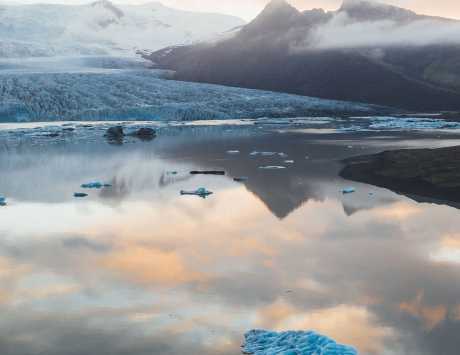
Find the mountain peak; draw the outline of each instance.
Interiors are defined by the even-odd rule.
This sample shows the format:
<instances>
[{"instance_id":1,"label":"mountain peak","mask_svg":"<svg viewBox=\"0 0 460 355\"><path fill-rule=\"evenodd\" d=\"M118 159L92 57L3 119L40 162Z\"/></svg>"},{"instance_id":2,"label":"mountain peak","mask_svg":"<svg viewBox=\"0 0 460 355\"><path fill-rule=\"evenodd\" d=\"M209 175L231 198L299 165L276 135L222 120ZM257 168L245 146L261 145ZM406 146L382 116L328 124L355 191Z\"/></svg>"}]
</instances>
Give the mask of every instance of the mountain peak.
<instances>
[{"instance_id":1,"label":"mountain peak","mask_svg":"<svg viewBox=\"0 0 460 355\"><path fill-rule=\"evenodd\" d=\"M112 13L119 19L124 16L124 13L109 0L98 0L92 3L91 2L91 6L95 8L100 7L105 9L111 12Z\"/></svg>"},{"instance_id":2,"label":"mountain peak","mask_svg":"<svg viewBox=\"0 0 460 355\"><path fill-rule=\"evenodd\" d=\"M271 0L266 6L260 15L267 14L275 12L294 12L298 13L299 11L285 0Z\"/></svg>"},{"instance_id":3,"label":"mountain peak","mask_svg":"<svg viewBox=\"0 0 460 355\"><path fill-rule=\"evenodd\" d=\"M247 35L253 34L257 35L287 30L301 17L301 12L284 0L271 0L264 9L254 20L244 27L243 33Z\"/></svg>"}]
</instances>

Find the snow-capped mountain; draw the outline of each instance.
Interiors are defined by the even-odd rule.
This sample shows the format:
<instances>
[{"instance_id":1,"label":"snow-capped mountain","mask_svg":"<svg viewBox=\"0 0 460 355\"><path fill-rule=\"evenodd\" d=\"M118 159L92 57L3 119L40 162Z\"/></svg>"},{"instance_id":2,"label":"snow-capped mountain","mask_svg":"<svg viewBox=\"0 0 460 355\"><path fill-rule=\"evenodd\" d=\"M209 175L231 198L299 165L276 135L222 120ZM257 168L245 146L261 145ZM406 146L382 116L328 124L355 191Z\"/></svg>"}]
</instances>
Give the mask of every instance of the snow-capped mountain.
<instances>
[{"instance_id":1,"label":"snow-capped mountain","mask_svg":"<svg viewBox=\"0 0 460 355\"><path fill-rule=\"evenodd\" d=\"M244 24L242 19L225 15L187 12L166 7L156 2L143 5L116 5L107 0L100 0L86 5L64 5L46 4L24 5L0 5L0 57L18 57L72 55L132 54L139 50L153 51L168 46L194 43L198 41L211 39Z\"/></svg>"}]
</instances>

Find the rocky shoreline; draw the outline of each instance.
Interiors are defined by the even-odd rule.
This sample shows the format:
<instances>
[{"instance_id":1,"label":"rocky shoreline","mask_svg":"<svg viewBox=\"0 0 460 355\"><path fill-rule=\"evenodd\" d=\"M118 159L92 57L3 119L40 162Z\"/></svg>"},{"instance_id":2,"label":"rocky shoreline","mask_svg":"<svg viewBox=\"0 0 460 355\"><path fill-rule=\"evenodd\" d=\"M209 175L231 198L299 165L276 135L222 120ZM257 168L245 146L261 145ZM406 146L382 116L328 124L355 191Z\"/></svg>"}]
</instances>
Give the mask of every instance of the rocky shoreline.
<instances>
[{"instance_id":1,"label":"rocky shoreline","mask_svg":"<svg viewBox=\"0 0 460 355\"><path fill-rule=\"evenodd\" d=\"M345 166L340 173L341 177L351 180L370 184L389 189L407 195L414 195L421 198L440 200L456 203L460 203L460 145L446 148L432 149L408 149L388 151L372 155L353 157L343 161Z\"/></svg>"}]
</instances>

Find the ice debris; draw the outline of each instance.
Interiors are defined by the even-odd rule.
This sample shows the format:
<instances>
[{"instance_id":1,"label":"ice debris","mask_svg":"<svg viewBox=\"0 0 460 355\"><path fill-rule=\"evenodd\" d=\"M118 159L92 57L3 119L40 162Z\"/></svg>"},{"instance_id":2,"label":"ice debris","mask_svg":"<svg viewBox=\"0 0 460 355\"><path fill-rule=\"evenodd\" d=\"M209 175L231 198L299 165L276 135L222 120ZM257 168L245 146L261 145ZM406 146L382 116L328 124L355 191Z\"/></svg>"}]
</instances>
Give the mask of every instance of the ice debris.
<instances>
[{"instance_id":1,"label":"ice debris","mask_svg":"<svg viewBox=\"0 0 460 355\"><path fill-rule=\"evenodd\" d=\"M6 199L5 197L0 195L0 206L6 206L7 204Z\"/></svg>"},{"instance_id":2,"label":"ice debris","mask_svg":"<svg viewBox=\"0 0 460 355\"><path fill-rule=\"evenodd\" d=\"M277 170L286 169L286 167L284 166L260 166L259 169L268 170Z\"/></svg>"},{"instance_id":3,"label":"ice debris","mask_svg":"<svg viewBox=\"0 0 460 355\"><path fill-rule=\"evenodd\" d=\"M83 198L88 196L88 194L84 193L74 193L74 197L77 198Z\"/></svg>"},{"instance_id":4,"label":"ice debris","mask_svg":"<svg viewBox=\"0 0 460 355\"><path fill-rule=\"evenodd\" d=\"M279 152L263 151L254 151L249 154L249 155L253 157L257 156L268 157L275 156L277 155L282 158L287 158L288 156L289 155L283 152Z\"/></svg>"},{"instance_id":5,"label":"ice debris","mask_svg":"<svg viewBox=\"0 0 460 355\"><path fill-rule=\"evenodd\" d=\"M255 156L263 156L267 157L270 156L274 156L278 153L274 152L270 152L266 151L262 152L256 151L254 151L249 154L249 155L254 157Z\"/></svg>"},{"instance_id":6,"label":"ice debris","mask_svg":"<svg viewBox=\"0 0 460 355\"><path fill-rule=\"evenodd\" d=\"M208 196L213 194L214 193L210 191L203 187L201 187L194 191L187 191L181 190L180 193L182 195L191 195L198 196L204 198L208 197Z\"/></svg>"},{"instance_id":7,"label":"ice debris","mask_svg":"<svg viewBox=\"0 0 460 355\"><path fill-rule=\"evenodd\" d=\"M348 194L353 193L357 190L353 187L347 187L343 189L342 188L342 193L344 194Z\"/></svg>"},{"instance_id":8,"label":"ice debris","mask_svg":"<svg viewBox=\"0 0 460 355\"><path fill-rule=\"evenodd\" d=\"M293 331L277 332L262 330L251 330L245 334L245 342L242 348L243 354L258 355L348 355L356 355L359 353L353 347L339 344L331 338L324 336L312 331Z\"/></svg>"},{"instance_id":9,"label":"ice debris","mask_svg":"<svg viewBox=\"0 0 460 355\"><path fill-rule=\"evenodd\" d=\"M285 160L284 163L289 164L293 164L296 162L293 160Z\"/></svg>"},{"instance_id":10,"label":"ice debris","mask_svg":"<svg viewBox=\"0 0 460 355\"><path fill-rule=\"evenodd\" d=\"M112 185L110 184L98 182L89 182L91 183L86 183L81 185L81 188L88 189L100 189L108 187L112 187Z\"/></svg>"},{"instance_id":11,"label":"ice debris","mask_svg":"<svg viewBox=\"0 0 460 355\"><path fill-rule=\"evenodd\" d=\"M226 153L230 155L236 155L240 154L240 151L238 150L228 150Z\"/></svg>"}]
</instances>

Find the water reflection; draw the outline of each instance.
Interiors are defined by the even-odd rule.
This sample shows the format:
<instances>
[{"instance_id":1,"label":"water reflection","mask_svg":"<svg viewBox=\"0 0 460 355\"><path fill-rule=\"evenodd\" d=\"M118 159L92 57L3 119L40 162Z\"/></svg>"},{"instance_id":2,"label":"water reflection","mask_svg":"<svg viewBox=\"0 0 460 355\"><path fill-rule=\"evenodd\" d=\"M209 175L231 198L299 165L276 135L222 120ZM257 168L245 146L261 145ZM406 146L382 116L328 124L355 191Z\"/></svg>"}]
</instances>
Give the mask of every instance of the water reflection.
<instances>
[{"instance_id":1,"label":"water reflection","mask_svg":"<svg viewBox=\"0 0 460 355\"><path fill-rule=\"evenodd\" d=\"M265 134L252 136L212 137L163 137L154 142L113 147L102 143L60 147L2 155L0 186L12 203L0 212L0 353L8 355L39 354L238 354L243 332L254 327L277 329L316 329L344 343L353 344L364 354L457 354L460 344L457 334L460 329L460 259L456 257L460 248L460 211L451 207L419 203L385 190L359 184L355 195L341 196L340 189L346 182L337 177L338 160L348 155L379 150L378 144L346 141L343 145L294 134ZM254 150L284 151L296 163L284 171L262 171L257 167L267 162L282 163L281 158L251 158L248 153ZM115 188L90 192L89 199L75 200L71 195L80 184L94 179L113 183ZM203 185L216 193L208 199L178 196L179 189L192 189ZM230 175L225 177L207 176L188 177L187 171L201 168L224 168ZM165 172L178 170L178 177L165 182ZM231 176L249 176L244 184L233 182ZM224 152L238 147L242 155L229 156Z\"/></svg>"}]
</instances>

